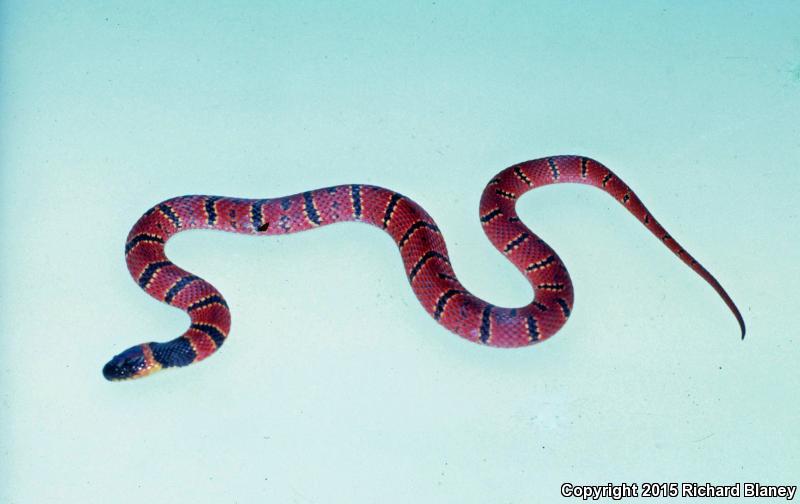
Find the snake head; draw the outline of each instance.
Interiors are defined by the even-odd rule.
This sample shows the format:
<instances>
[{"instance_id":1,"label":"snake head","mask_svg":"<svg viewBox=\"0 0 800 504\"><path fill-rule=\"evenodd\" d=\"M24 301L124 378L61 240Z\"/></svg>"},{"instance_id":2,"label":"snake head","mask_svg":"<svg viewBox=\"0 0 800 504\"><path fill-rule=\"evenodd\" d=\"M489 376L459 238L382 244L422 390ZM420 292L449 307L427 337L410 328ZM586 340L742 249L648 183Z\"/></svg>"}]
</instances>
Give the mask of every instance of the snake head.
<instances>
[{"instance_id":1,"label":"snake head","mask_svg":"<svg viewBox=\"0 0 800 504\"><path fill-rule=\"evenodd\" d=\"M161 369L161 365L155 361L149 343L146 343L132 347L113 357L103 368L103 374L106 379L110 381L119 381L133 379L143 377Z\"/></svg>"}]
</instances>

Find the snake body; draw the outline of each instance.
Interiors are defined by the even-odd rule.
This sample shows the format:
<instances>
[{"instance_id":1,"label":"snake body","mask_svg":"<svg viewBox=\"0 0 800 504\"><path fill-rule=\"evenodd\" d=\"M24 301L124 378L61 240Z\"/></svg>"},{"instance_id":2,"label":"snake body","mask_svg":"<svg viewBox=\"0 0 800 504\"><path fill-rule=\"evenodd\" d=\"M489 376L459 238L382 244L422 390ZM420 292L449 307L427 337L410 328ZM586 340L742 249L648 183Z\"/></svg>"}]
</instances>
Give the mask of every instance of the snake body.
<instances>
[{"instance_id":1,"label":"snake body","mask_svg":"<svg viewBox=\"0 0 800 504\"><path fill-rule=\"evenodd\" d=\"M125 252L129 272L142 289L158 300L186 311L192 322L187 332L166 343L146 342L130 348L113 358L102 370L108 380L122 380L146 376L161 369L188 365L211 356L227 339L231 322L229 307L220 292L208 282L176 265L165 256L165 242L179 231L202 228L254 235L277 235L303 231L339 222L359 221L381 228L396 241L410 285L425 310L440 324L467 340L494 347L520 347L547 340L567 322L573 307L573 286L566 268L556 252L521 222L514 208L518 198L533 188L556 183L580 183L598 187L617 200L689 267L712 286L736 317L744 338L745 326L740 311L716 279L677 243L655 219L632 190L606 166L590 158L578 156L556 156L519 163L502 171L487 184L480 201L480 222L491 243L527 278L534 290L534 299L525 306L514 308L497 307L471 294L454 273L442 233L430 215L416 202L390 189L360 184L339 185L278 198L251 199L198 195L176 197L155 205L137 221L128 235Z\"/></svg>"}]
</instances>

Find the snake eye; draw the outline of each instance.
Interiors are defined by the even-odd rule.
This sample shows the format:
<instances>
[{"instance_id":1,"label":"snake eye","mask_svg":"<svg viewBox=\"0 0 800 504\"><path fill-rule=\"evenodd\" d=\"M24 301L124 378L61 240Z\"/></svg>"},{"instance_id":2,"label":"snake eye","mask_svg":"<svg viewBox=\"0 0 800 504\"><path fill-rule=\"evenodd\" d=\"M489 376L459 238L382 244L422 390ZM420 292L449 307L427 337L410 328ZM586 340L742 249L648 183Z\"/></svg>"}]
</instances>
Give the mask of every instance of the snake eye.
<instances>
[{"instance_id":1,"label":"snake eye","mask_svg":"<svg viewBox=\"0 0 800 504\"><path fill-rule=\"evenodd\" d=\"M103 368L103 374L106 379L110 381L116 381L134 378L147 367L146 360L141 346L137 345L128 349L112 358Z\"/></svg>"}]
</instances>

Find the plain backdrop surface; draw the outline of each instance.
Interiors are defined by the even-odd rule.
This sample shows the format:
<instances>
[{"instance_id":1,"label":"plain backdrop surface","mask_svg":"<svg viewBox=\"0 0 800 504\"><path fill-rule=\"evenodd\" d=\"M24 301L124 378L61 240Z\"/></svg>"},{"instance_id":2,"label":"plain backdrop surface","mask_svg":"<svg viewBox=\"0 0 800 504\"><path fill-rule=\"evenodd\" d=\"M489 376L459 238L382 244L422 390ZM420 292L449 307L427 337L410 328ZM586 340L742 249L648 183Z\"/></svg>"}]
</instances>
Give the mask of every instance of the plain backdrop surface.
<instances>
[{"instance_id":1,"label":"plain backdrop surface","mask_svg":"<svg viewBox=\"0 0 800 504\"><path fill-rule=\"evenodd\" d=\"M555 502L561 484L653 481L797 484L800 471L797 286L800 77L800 8L796 2L443 2L405 3L277 2L8 2L0 11L0 503L423 502L504 503ZM234 327L225 348L204 363L128 383L107 383L99 370L112 355L138 342L170 340L186 329L187 316L146 296L127 274L123 254L125 235L144 210L167 197L192 193L271 198L333 184L357 182L387 186L414 198L433 215L447 239L454 268L469 290L499 306L528 303L531 289L483 236L476 211L481 190L495 173L518 161L569 152L602 160L631 186L676 239L718 277L742 310L750 332L742 343L735 320L713 292L610 198L591 188L563 184L535 190L517 205L522 219L560 253L577 289L573 316L561 332L542 346L504 352L467 343L438 326L421 308L409 288L393 241L373 227L345 224L281 238L255 238L208 231L185 232L168 242L167 253L176 263L216 284L231 306Z\"/></svg>"}]
</instances>

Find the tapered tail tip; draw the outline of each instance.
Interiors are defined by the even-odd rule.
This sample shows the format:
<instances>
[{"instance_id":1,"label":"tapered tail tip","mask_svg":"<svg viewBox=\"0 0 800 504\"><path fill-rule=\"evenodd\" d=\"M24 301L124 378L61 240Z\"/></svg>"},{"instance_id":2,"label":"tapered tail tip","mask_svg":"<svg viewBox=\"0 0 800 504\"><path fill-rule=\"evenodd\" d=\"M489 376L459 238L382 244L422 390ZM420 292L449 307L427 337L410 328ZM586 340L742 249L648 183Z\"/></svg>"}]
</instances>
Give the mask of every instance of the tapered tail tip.
<instances>
[{"instance_id":1,"label":"tapered tail tip","mask_svg":"<svg viewBox=\"0 0 800 504\"><path fill-rule=\"evenodd\" d=\"M739 313L736 313L737 319L738 322L741 330L741 339L744 340L746 332L746 328L745 323L743 319Z\"/></svg>"},{"instance_id":2,"label":"tapered tail tip","mask_svg":"<svg viewBox=\"0 0 800 504\"><path fill-rule=\"evenodd\" d=\"M715 288L729 308L732 313L735 317L739 325L741 332L741 339L744 340L746 333L746 328L744 319L735 303L732 300L720 285L718 289L715 285Z\"/></svg>"}]
</instances>

